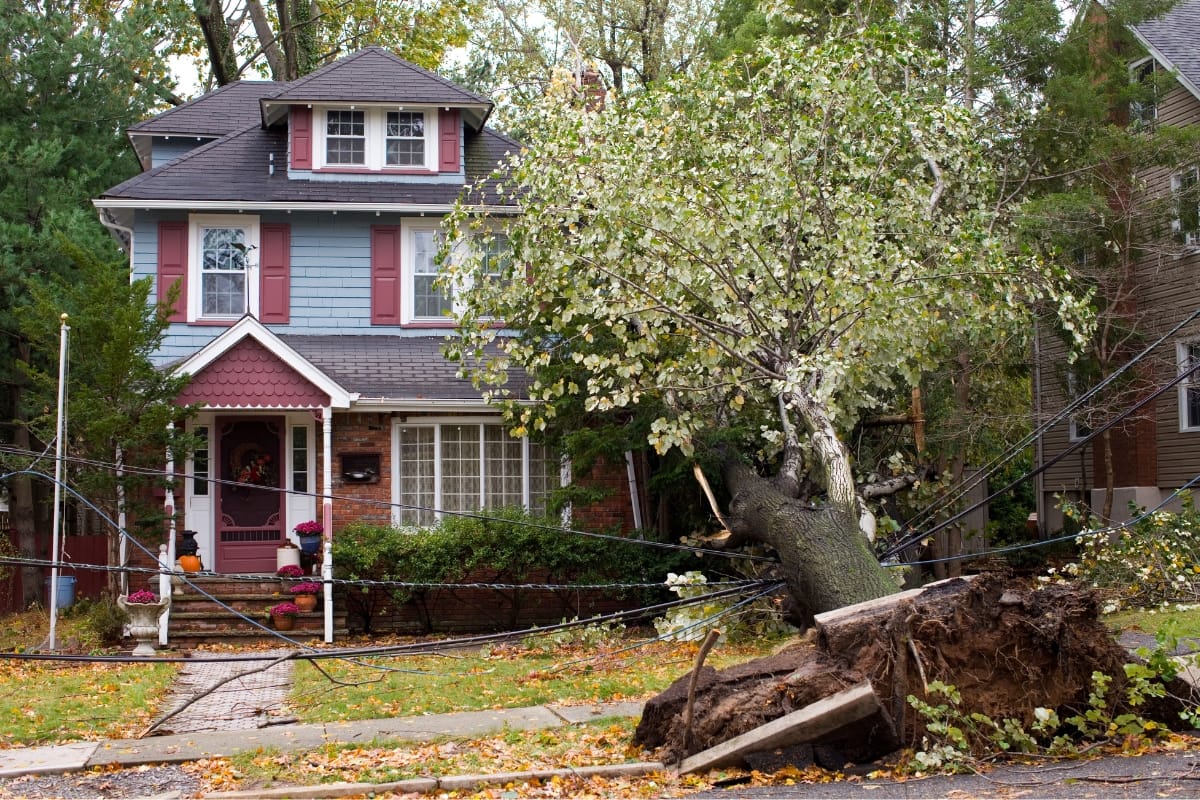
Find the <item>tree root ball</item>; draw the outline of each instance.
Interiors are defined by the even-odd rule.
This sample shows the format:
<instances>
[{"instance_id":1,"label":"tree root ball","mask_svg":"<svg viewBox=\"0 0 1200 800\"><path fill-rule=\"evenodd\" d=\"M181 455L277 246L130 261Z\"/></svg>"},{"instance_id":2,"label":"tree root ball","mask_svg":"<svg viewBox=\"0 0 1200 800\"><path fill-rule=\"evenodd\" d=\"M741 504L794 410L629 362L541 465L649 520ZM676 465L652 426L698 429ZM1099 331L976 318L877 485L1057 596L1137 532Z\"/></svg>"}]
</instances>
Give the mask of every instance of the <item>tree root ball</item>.
<instances>
[{"instance_id":1,"label":"tree root ball","mask_svg":"<svg viewBox=\"0 0 1200 800\"><path fill-rule=\"evenodd\" d=\"M1122 648L1099 619L1097 594L1067 583L1037 586L988 575L969 579L956 579L836 612L837 619L819 622L803 639L771 656L719 671L705 667L698 678L691 731L682 729L688 689L687 674L647 703L635 735L636 744L657 750L665 762L674 763L862 681L869 679L883 710L877 717L823 739L853 761L864 761L903 746L919 745L925 732L924 720L908 705L909 694L942 703L943 699L927 696L926 687L935 680L956 686L962 696L961 710L983 713L995 719L1014 718L1027 727L1034 722L1034 708L1048 707L1065 716L1086 709L1094 671L1114 677L1109 696L1116 705L1123 701L1124 664L1136 659ZM1178 705L1165 701L1137 712L1178 727Z\"/></svg>"}]
</instances>

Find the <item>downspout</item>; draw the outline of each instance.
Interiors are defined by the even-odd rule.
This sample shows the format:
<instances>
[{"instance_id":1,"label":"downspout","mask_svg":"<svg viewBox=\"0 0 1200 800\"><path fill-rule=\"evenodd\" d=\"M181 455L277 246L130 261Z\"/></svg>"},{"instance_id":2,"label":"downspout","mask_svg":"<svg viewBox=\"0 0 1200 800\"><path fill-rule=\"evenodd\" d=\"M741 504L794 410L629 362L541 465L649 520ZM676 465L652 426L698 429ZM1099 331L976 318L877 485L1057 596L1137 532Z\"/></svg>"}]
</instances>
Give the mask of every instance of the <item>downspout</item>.
<instances>
[{"instance_id":1,"label":"downspout","mask_svg":"<svg viewBox=\"0 0 1200 800\"><path fill-rule=\"evenodd\" d=\"M322 506L321 515L324 532L322 570L322 577L324 592L324 643L333 643L333 619L334 615L332 550L331 543L333 530L332 525L332 406L322 407Z\"/></svg>"},{"instance_id":2,"label":"downspout","mask_svg":"<svg viewBox=\"0 0 1200 800\"><path fill-rule=\"evenodd\" d=\"M638 480L632 450L627 450L624 455L626 463L633 520L635 531L638 531L638 537L642 539L643 522L640 502Z\"/></svg>"}]
</instances>

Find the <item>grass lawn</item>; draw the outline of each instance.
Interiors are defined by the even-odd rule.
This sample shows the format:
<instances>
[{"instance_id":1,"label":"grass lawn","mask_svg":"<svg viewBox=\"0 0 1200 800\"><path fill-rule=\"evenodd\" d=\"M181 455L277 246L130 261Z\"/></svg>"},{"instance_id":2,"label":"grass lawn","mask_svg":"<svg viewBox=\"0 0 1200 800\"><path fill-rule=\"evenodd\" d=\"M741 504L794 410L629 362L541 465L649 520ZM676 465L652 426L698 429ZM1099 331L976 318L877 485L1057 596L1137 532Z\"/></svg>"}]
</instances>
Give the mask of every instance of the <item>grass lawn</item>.
<instances>
[{"instance_id":1,"label":"grass lawn","mask_svg":"<svg viewBox=\"0 0 1200 800\"><path fill-rule=\"evenodd\" d=\"M513 645L493 647L471 655L435 656L400 656L349 661L329 660L317 662L335 683L307 662L297 663L291 703L300 720L311 722L351 720L538 705L545 703L577 704L641 699L662 689L692 669L697 643L659 642L622 653L619 648L629 642L585 648L574 644L549 650ZM721 644L706 658L706 664L719 668L771 653L784 640L770 639L738 644Z\"/></svg>"},{"instance_id":2,"label":"grass lawn","mask_svg":"<svg viewBox=\"0 0 1200 800\"><path fill-rule=\"evenodd\" d=\"M1113 630L1133 630L1154 635L1162 629L1179 638L1200 638L1200 608L1185 606L1183 611L1173 605L1166 610L1157 609L1145 610L1127 610L1108 615L1103 619Z\"/></svg>"},{"instance_id":3,"label":"grass lawn","mask_svg":"<svg viewBox=\"0 0 1200 800\"><path fill-rule=\"evenodd\" d=\"M80 663L48 661L34 661L0 658L0 748L136 736L149 723L177 670L175 665ZM0 624L0 652L29 651L43 646L49 627L49 616L44 610L34 610L5 616ZM80 613L61 616L56 627L56 643L61 651L94 652L100 649Z\"/></svg>"}]
</instances>

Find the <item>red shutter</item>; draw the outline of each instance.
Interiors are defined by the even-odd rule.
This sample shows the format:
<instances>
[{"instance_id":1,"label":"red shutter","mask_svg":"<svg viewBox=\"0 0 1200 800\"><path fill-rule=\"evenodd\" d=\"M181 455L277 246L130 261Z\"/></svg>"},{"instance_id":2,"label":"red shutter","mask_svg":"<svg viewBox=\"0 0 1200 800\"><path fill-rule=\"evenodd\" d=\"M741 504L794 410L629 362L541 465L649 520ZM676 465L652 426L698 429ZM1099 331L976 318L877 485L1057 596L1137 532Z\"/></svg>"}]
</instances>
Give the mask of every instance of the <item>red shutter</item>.
<instances>
[{"instance_id":1,"label":"red shutter","mask_svg":"<svg viewBox=\"0 0 1200 800\"><path fill-rule=\"evenodd\" d=\"M312 169L312 147L313 141L312 118L312 108L300 106L291 106L289 120L291 139L291 167L297 169Z\"/></svg>"},{"instance_id":2,"label":"red shutter","mask_svg":"<svg viewBox=\"0 0 1200 800\"><path fill-rule=\"evenodd\" d=\"M285 323L289 322L290 300L290 225L263 223L260 228L261 244L260 273L260 307L259 320L264 323Z\"/></svg>"},{"instance_id":3,"label":"red shutter","mask_svg":"<svg viewBox=\"0 0 1200 800\"><path fill-rule=\"evenodd\" d=\"M371 226L371 324L388 325L396 325L400 323L400 288L401 270L400 257L401 251L400 242L401 230L399 226Z\"/></svg>"},{"instance_id":4,"label":"red shutter","mask_svg":"<svg viewBox=\"0 0 1200 800\"><path fill-rule=\"evenodd\" d=\"M461 168L460 163L460 115L457 109L444 109L439 111L438 133L439 137L439 172L459 172Z\"/></svg>"},{"instance_id":5,"label":"red shutter","mask_svg":"<svg viewBox=\"0 0 1200 800\"><path fill-rule=\"evenodd\" d=\"M178 283L180 290L169 318L171 322L187 322L187 265L188 243L188 223L183 221L161 221L158 227L158 245L157 288L159 301L165 301L171 286Z\"/></svg>"}]
</instances>

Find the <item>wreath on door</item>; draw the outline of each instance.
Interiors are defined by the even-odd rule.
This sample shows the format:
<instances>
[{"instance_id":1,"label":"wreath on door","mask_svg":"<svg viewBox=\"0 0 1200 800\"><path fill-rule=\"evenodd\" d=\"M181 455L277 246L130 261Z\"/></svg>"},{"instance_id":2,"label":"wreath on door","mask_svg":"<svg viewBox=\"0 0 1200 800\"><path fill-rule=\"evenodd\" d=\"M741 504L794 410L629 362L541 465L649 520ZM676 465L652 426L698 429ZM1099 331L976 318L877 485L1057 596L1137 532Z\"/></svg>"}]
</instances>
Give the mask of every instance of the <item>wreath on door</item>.
<instances>
[{"instance_id":1,"label":"wreath on door","mask_svg":"<svg viewBox=\"0 0 1200 800\"><path fill-rule=\"evenodd\" d=\"M257 444L249 442L236 446L230 454L230 471L236 483L258 486L276 486L276 473L271 455L260 450Z\"/></svg>"}]
</instances>

